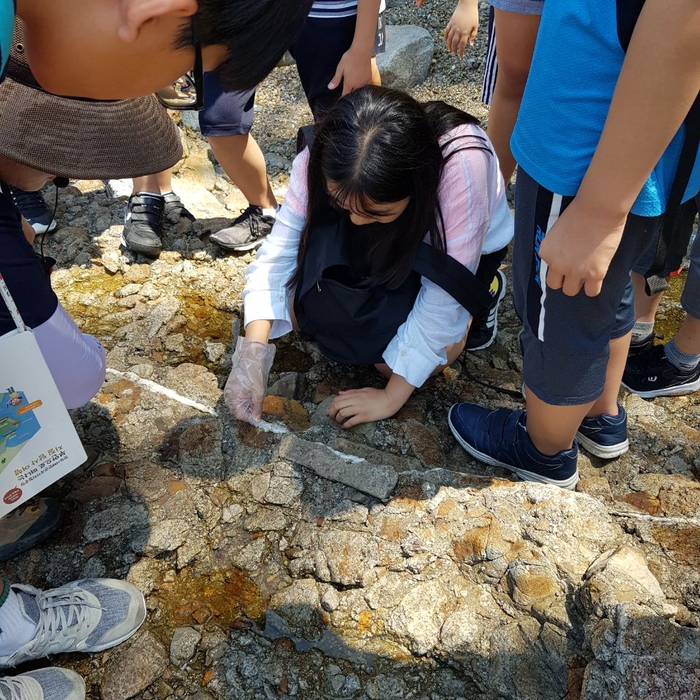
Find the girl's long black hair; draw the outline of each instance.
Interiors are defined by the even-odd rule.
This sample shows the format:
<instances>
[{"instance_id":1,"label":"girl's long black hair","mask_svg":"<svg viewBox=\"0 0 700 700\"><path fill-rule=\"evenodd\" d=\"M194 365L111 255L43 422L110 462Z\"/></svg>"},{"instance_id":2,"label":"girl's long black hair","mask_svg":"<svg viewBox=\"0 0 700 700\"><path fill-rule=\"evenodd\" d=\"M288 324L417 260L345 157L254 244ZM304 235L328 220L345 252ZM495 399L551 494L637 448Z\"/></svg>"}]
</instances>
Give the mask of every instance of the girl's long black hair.
<instances>
[{"instance_id":1,"label":"girl's long black hair","mask_svg":"<svg viewBox=\"0 0 700 700\"><path fill-rule=\"evenodd\" d=\"M328 215L329 205L343 208L348 202L361 214L374 215L376 203L385 204L411 197L407 210L398 220L381 226L381 232L367 238L367 258L370 265L372 284L399 287L410 273L419 246L427 232L436 255L444 259L446 247L444 224L438 200L438 191L445 163L462 148L449 148L454 139L440 144L437 140L459 125L479 124L476 118L441 101L420 103L405 93L384 87L367 86L351 93L339 101L315 130L308 168L308 217L300 241L297 272L289 285L298 285L312 229ZM327 189L327 183L333 183L332 198Z\"/></svg>"}]
</instances>

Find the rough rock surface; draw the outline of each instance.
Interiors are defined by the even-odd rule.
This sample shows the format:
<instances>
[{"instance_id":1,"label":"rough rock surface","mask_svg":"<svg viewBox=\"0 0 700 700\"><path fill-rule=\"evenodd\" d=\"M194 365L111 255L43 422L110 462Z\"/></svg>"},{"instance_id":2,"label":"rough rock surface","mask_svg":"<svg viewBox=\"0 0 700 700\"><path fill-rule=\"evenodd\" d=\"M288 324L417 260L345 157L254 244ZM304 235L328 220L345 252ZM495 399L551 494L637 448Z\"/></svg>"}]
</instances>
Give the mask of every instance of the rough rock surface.
<instances>
[{"instance_id":1,"label":"rough rock surface","mask_svg":"<svg viewBox=\"0 0 700 700\"><path fill-rule=\"evenodd\" d=\"M62 192L57 215L62 228L45 240L48 252L59 260L52 282L60 298L85 331L96 334L108 349L109 376L94 402L72 414L84 442L102 454L95 466L71 474L48 491L63 500L64 526L42 546L2 566L10 580L48 588L85 575L127 578L144 592L150 615L136 638L104 654L56 656L49 663L75 668L86 680L90 700L181 698L207 700L276 698L378 700L539 699L696 700L700 694L700 464L699 395L646 401L622 392L629 419L631 452L608 463L581 453L578 493L510 481L508 475L476 463L454 442L444 419L451 403L472 399L488 405L522 405L492 388L519 389L521 383L517 323L509 300L503 301L497 342L484 353L469 354L415 395L394 418L343 432L327 418L325 409L337 390L382 384L373 370L335 366L298 337L280 340L263 425L258 429L231 421L221 398L234 325L238 325L244 274L252 255L222 256L206 236L234 216L243 204L188 120L183 125L187 157L178 170L177 186L199 221L168 221L161 258L154 263L118 249L124 201L108 197L102 182L80 182ZM421 24L436 40L429 79L413 92L422 99L445 99L484 117L477 99L485 34L462 62L446 52L440 35L453 6L433 1L417 11L411 1L393 0L387 13L390 24ZM284 194L297 126L311 120L293 66L277 69L258 93L256 134L271 164L275 192ZM383 478L384 491L373 491L320 456L332 450L343 465L362 465ZM676 317L670 296L660 311L663 322L672 325ZM313 446L306 458L288 450L289 443Z\"/></svg>"},{"instance_id":2,"label":"rough rock surface","mask_svg":"<svg viewBox=\"0 0 700 700\"><path fill-rule=\"evenodd\" d=\"M407 25L386 27L386 52L377 54L377 66L382 76L382 83L390 87L398 89L406 89L421 84L427 77L430 69L434 48L434 41L429 31L420 27Z\"/></svg>"}]
</instances>

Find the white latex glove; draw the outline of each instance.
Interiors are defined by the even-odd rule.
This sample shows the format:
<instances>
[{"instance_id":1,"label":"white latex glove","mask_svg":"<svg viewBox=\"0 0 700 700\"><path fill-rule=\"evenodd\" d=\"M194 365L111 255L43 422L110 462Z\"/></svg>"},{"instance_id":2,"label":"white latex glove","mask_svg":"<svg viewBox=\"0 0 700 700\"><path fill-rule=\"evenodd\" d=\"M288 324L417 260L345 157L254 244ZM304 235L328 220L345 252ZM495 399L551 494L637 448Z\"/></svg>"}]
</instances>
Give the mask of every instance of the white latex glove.
<instances>
[{"instance_id":1,"label":"white latex glove","mask_svg":"<svg viewBox=\"0 0 700 700\"><path fill-rule=\"evenodd\" d=\"M232 368L224 389L224 398L226 404L235 418L256 425L261 421L263 402L265 397L269 375L276 351L276 347L272 344L249 340L239 337L232 359Z\"/></svg>"}]
</instances>

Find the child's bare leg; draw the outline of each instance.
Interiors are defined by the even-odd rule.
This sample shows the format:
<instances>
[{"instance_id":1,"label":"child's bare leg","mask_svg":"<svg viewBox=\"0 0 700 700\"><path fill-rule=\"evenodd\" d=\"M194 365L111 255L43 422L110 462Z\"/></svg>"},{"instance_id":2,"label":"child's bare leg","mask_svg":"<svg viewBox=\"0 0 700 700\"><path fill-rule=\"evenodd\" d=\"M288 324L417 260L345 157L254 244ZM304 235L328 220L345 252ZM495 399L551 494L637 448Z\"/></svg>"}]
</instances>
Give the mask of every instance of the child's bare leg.
<instances>
[{"instance_id":1,"label":"child's bare leg","mask_svg":"<svg viewBox=\"0 0 700 700\"><path fill-rule=\"evenodd\" d=\"M288 306L292 327L295 332L300 332L300 328L295 314L294 305L294 297L292 297L289 302Z\"/></svg>"},{"instance_id":2,"label":"child's bare leg","mask_svg":"<svg viewBox=\"0 0 700 700\"><path fill-rule=\"evenodd\" d=\"M687 314L680 329L674 338L675 345L681 352L692 355L696 355L700 354L700 320Z\"/></svg>"},{"instance_id":3,"label":"child's bare leg","mask_svg":"<svg viewBox=\"0 0 700 700\"><path fill-rule=\"evenodd\" d=\"M510 149L510 141L519 110L525 85L529 71L540 19L539 15L526 15L495 9L496 45L498 72L491 105L487 133L494 146L506 184L510 183L516 164Z\"/></svg>"},{"instance_id":4,"label":"child's bare leg","mask_svg":"<svg viewBox=\"0 0 700 700\"><path fill-rule=\"evenodd\" d=\"M535 447L545 455L553 455L563 450L570 449L580 425L594 404L592 403L574 406L561 406L548 404L538 398L526 386L526 394L527 414L526 423L527 431Z\"/></svg>"},{"instance_id":5,"label":"child's bare leg","mask_svg":"<svg viewBox=\"0 0 700 700\"><path fill-rule=\"evenodd\" d=\"M663 291L648 297L646 293L645 279L643 275L633 272L632 277L634 289L635 311L636 322L653 323L659 306L663 296Z\"/></svg>"},{"instance_id":6,"label":"child's bare leg","mask_svg":"<svg viewBox=\"0 0 700 700\"><path fill-rule=\"evenodd\" d=\"M629 348L631 332L610 342L610 353L606 373L606 383L602 394L595 402L574 406L557 406L548 404L538 398L526 386L527 420L527 428L529 436L537 449L544 454L551 455L571 447L582 420L586 417L593 417L605 414L614 416L618 414L618 394Z\"/></svg>"},{"instance_id":7,"label":"child's bare leg","mask_svg":"<svg viewBox=\"0 0 700 700\"><path fill-rule=\"evenodd\" d=\"M268 179L264 157L255 139L249 134L207 138L212 150L223 170L245 197L249 204L265 208L273 209L277 207L277 202Z\"/></svg>"},{"instance_id":8,"label":"child's bare leg","mask_svg":"<svg viewBox=\"0 0 700 700\"><path fill-rule=\"evenodd\" d=\"M166 170L150 175L139 177L133 179L133 194L140 192L149 192L155 194L162 194L171 190L171 181L172 169L166 169Z\"/></svg>"},{"instance_id":9,"label":"child's bare leg","mask_svg":"<svg viewBox=\"0 0 700 700\"><path fill-rule=\"evenodd\" d=\"M376 58L371 58L371 85L381 86L381 77L377 65Z\"/></svg>"},{"instance_id":10,"label":"child's bare leg","mask_svg":"<svg viewBox=\"0 0 700 700\"><path fill-rule=\"evenodd\" d=\"M613 416L618 415L618 396L622 378L626 363L632 334L630 333L610 341L610 354L607 366L605 387L603 393L596 401L586 415L590 417L596 417L605 414Z\"/></svg>"}]
</instances>

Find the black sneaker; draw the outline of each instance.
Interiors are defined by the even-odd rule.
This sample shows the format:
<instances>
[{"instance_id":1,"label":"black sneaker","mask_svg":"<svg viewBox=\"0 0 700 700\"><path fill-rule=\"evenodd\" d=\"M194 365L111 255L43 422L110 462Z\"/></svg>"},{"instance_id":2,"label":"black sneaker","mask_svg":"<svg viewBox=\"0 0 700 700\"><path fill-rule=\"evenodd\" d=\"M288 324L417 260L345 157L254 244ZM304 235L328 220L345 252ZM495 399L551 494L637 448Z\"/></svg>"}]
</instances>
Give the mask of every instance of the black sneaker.
<instances>
[{"instance_id":1,"label":"black sneaker","mask_svg":"<svg viewBox=\"0 0 700 700\"><path fill-rule=\"evenodd\" d=\"M642 355L638 355L632 360L628 360L623 376L622 383L627 389L643 398L653 398L659 396L673 396L691 393L700 389L700 365L689 371L680 370L667 359L663 345L655 345Z\"/></svg>"},{"instance_id":2,"label":"black sneaker","mask_svg":"<svg viewBox=\"0 0 700 700\"><path fill-rule=\"evenodd\" d=\"M14 187L10 187L10 194L13 202L23 216L29 223L37 234L47 233L53 231L57 228L57 223L53 217L53 213L48 208L41 192L37 191L29 192Z\"/></svg>"},{"instance_id":3,"label":"black sneaker","mask_svg":"<svg viewBox=\"0 0 700 700\"><path fill-rule=\"evenodd\" d=\"M466 349L473 352L487 348L493 343L497 335L499 306L506 293L506 277L502 270L498 270L490 286L490 292L494 300L489 307L474 317L467 338Z\"/></svg>"},{"instance_id":4,"label":"black sneaker","mask_svg":"<svg viewBox=\"0 0 700 700\"><path fill-rule=\"evenodd\" d=\"M166 220L173 224L177 223L179 219L184 218L194 222L196 217L185 207L178 195L173 192L169 192L163 195L164 203L164 216Z\"/></svg>"},{"instance_id":5,"label":"black sneaker","mask_svg":"<svg viewBox=\"0 0 700 700\"><path fill-rule=\"evenodd\" d=\"M275 222L275 217L264 215L261 206L251 205L241 211L241 215L235 219L229 227L220 230L210 236L210 240L225 250L244 252L258 248L262 243L264 238L269 234Z\"/></svg>"},{"instance_id":6,"label":"black sneaker","mask_svg":"<svg viewBox=\"0 0 700 700\"><path fill-rule=\"evenodd\" d=\"M140 253L149 257L157 258L162 250L162 243L164 208L164 197L142 193L136 193L129 198L125 215L125 222L121 240L122 245L127 249L133 252Z\"/></svg>"},{"instance_id":7,"label":"black sneaker","mask_svg":"<svg viewBox=\"0 0 700 700\"><path fill-rule=\"evenodd\" d=\"M628 363L635 360L637 357L645 355L654 345L657 338L661 339L663 335L652 333L639 342L631 342L628 354Z\"/></svg>"}]
</instances>

